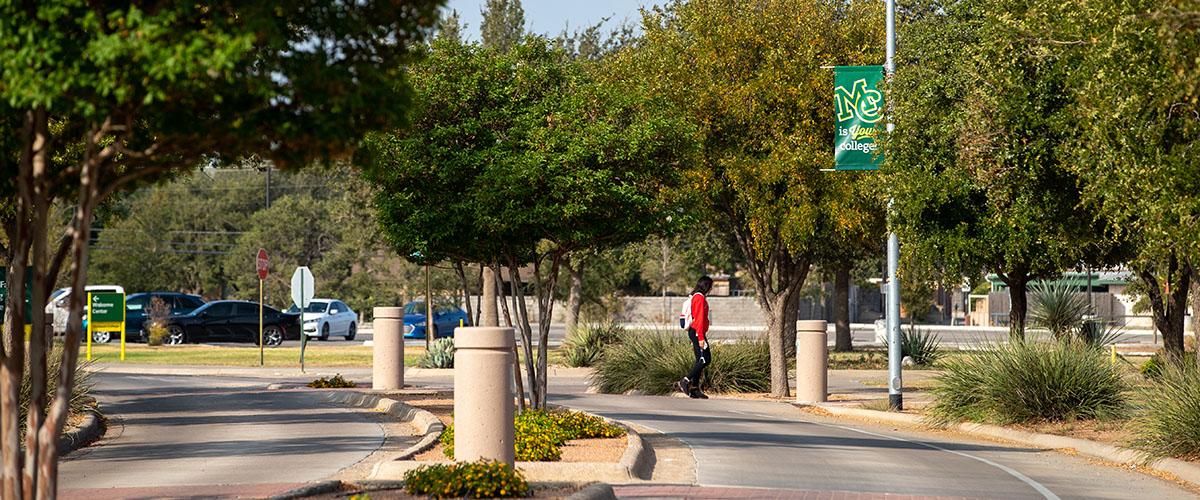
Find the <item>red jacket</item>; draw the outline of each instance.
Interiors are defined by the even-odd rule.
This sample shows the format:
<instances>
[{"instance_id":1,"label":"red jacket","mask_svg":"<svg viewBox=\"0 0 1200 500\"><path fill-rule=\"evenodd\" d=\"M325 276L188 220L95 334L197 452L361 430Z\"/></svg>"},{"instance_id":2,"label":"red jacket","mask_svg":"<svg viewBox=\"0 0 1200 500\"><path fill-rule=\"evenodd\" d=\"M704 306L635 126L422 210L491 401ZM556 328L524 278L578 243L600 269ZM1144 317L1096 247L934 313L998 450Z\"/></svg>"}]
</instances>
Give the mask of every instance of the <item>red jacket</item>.
<instances>
[{"instance_id":1,"label":"red jacket","mask_svg":"<svg viewBox=\"0 0 1200 500\"><path fill-rule=\"evenodd\" d=\"M690 303L691 307L691 315L693 319L690 327L695 330L699 341L704 342L710 326L710 311L705 297L702 293L697 293L692 296Z\"/></svg>"}]
</instances>

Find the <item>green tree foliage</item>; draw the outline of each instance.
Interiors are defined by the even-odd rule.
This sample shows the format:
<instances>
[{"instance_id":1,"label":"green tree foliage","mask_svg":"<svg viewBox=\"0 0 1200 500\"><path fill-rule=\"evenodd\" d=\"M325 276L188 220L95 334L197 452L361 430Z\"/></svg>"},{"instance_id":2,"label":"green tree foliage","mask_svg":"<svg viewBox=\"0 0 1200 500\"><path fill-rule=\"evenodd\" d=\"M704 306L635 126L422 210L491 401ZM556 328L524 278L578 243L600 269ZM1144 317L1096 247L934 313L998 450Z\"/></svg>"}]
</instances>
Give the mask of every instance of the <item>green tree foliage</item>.
<instances>
[{"instance_id":1,"label":"green tree foliage","mask_svg":"<svg viewBox=\"0 0 1200 500\"><path fill-rule=\"evenodd\" d=\"M1004 20L1032 15L1012 1L968 0L948 4L943 13L912 22L903 28L896 75L889 89L896 129L886 143L885 172L894 197L895 228L904 244L904 258L913 266L943 271L949 279L974 275L983 267L997 274L1009 287L1012 299L1011 328L1016 337L1024 336L1027 282L1082 262L1101 265L1113 259L1105 244L1106 224L1094 211L1083 207L1077 172L1071 169L1076 160L1064 145L1075 137L1071 116L1073 101L1068 88L1071 66L1031 50L1034 42L1004 29Z\"/></svg>"},{"instance_id":2,"label":"green tree foliage","mask_svg":"<svg viewBox=\"0 0 1200 500\"><path fill-rule=\"evenodd\" d=\"M520 43L526 34L524 12L520 0L487 0L481 11L483 18L480 28L483 48L493 49L503 52L507 52Z\"/></svg>"},{"instance_id":3,"label":"green tree foliage","mask_svg":"<svg viewBox=\"0 0 1200 500\"><path fill-rule=\"evenodd\" d=\"M409 101L400 70L412 64L411 44L424 38L436 17L437 1L387 2L296 1L284 6L271 3L226 4L155 2L58 1L0 3L0 205L8 244L6 261L13 284L5 319L5 341L0 352L0 453L3 457L0 498L54 498L59 434L65 422L80 338L90 227L97 206L113 192L177 169L187 169L202 162L234 162L253 154L286 168L346 154L365 131L400 124ZM71 262L71 314L54 401L47 410L46 321L41 309L62 263ZM17 423L17 395L27 358L30 362L31 398L24 451ZM75 209L65 237L48 235L50 208L57 199L71 199ZM25 265L34 269L32 329L28 352L19 337L24 322Z\"/></svg>"},{"instance_id":4,"label":"green tree foliage","mask_svg":"<svg viewBox=\"0 0 1200 500\"><path fill-rule=\"evenodd\" d=\"M883 62L884 13L878 1L827 2L816 0L775 0L764 3L735 0L691 0L646 13L643 22L644 37L628 71L645 76L653 93L671 98L701 129L703 157L690 172L689 192L736 234L761 306L768 319L768 337L771 353L771 394L777 396L788 395L786 348L793 336L801 290L810 267L830 240L830 230L864 224L866 216L839 212L839 190L847 184L866 180L865 174L828 175L818 171L830 166L833 140L832 74L820 66L876 64Z\"/></svg>"},{"instance_id":5,"label":"green tree foliage","mask_svg":"<svg viewBox=\"0 0 1200 500\"><path fill-rule=\"evenodd\" d=\"M371 136L358 160L380 192L376 199L382 231L401 256L418 261L454 260L506 264L517 284L516 268L525 263L534 263L532 277L540 318L551 317L559 268L567 252L591 248L609 248L637 241L660 230L672 208L662 200L690 150L691 128L675 118L668 106L593 77L552 50L546 40L530 38L506 53L478 47L435 42L425 63L413 68L419 114L414 114L412 128ZM536 364L531 352L532 330L521 300L516 322L521 330L534 407L544 407L549 322L542 321ZM522 298L522 287L515 287L515 296Z\"/></svg>"}]
</instances>

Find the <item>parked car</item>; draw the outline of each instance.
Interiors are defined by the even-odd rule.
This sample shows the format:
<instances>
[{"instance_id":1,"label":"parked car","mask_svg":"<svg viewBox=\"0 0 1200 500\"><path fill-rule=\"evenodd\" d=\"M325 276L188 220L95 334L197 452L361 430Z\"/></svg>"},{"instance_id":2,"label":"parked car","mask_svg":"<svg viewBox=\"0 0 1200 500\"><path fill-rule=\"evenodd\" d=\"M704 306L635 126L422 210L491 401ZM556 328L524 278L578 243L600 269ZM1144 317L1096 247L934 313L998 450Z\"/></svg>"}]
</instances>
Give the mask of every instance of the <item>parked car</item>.
<instances>
[{"instance_id":1,"label":"parked car","mask_svg":"<svg viewBox=\"0 0 1200 500\"><path fill-rule=\"evenodd\" d=\"M204 341L219 342L259 342L259 304L255 302L227 300L208 302L191 312L169 316L164 321L168 334L163 340L164 344L179 344ZM300 334L299 314L282 312L270 306L263 306L263 345L268 346L278 346L285 340L297 340ZM145 325L141 332L143 342L149 338L149 325Z\"/></svg>"},{"instance_id":2,"label":"parked car","mask_svg":"<svg viewBox=\"0 0 1200 500\"><path fill-rule=\"evenodd\" d=\"M347 340L353 340L356 335L358 319L356 313L343 302L331 299L319 298L313 298L306 307L303 314L303 332L310 337L315 337L320 340L327 340L331 334L343 336ZM294 305L287 309L289 313L299 312L299 308Z\"/></svg>"},{"instance_id":3,"label":"parked car","mask_svg":"<svg viewBox=\"0 0 1200 500\"><path fill-rule=\"evenodd\" d=\"M126 341L142 341L141 333L154 298L160 298L169 310L169 314L179 314L191 312L206 303L199 295L186 294L174 292L148 292L127 295L125 305ZM98 338L94 335L93 342L107 343L111 338Z\"/></svg>"},{"instance_id":4,"label":"parked car","mask_svg":"<svg viewBox=\"0 0 1200 500\"><path fill-rule=\"evenodd\" d=\"M65 335L69 313L68 309L71 287L66 287L53 292L44 310L45 314L52 316L52 330L54 335ZM115 285L90 285L85 287L85 293L124 293L123 287ZM93 332L93 342L97 333L103 333L111 336L112 332ZM87 307L85 300L85 308Z\"/></svg>"},{"instance_id":5,"label":"parked car","mask_svg":"<svg viewBox=\"0 0 1200 500\"><path fill-rule=\"evenodd\" d=\"M433 328L434 338L453 337L455 329L462 324L468 327L466 312L454 304L435 304L433 306ZM411 302L404 305L404 338L419 339L426 339L426 307L424 302Z\"/></svg>"}]
</instances>

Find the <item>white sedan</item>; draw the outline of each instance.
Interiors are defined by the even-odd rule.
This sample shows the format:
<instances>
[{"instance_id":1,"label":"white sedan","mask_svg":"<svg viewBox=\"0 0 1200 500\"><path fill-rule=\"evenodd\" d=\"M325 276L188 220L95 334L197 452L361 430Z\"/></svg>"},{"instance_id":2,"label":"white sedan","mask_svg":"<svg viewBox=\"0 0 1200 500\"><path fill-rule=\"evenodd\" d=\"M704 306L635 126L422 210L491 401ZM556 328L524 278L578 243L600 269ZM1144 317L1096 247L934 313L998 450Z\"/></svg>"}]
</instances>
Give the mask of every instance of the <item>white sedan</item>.
<instances>
[{"instance_id":1,"label":"white sedan","mask_svg":"<svg viewBox=\"0 0 1200 500\"><path fill-rule=\"evenodd\" d=\"M357 329L357 314L346 305L340 301L329 299L313 298L304 310L303 317L303 331L305 335L326 341L331 335L343 336L346 340L354 340ZM294 304L288 312L295 312L299 310Z\"/></svg>"}]
</instances>

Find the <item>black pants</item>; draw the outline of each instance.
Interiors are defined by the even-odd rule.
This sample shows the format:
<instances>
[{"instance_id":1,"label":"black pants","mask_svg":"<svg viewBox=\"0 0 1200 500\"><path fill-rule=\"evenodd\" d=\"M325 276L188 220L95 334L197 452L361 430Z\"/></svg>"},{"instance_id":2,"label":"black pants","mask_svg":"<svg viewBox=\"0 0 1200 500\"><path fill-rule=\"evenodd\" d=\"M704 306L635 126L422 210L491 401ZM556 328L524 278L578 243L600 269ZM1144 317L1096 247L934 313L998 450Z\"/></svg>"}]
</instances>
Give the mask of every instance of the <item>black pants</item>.
<instances>
[{"instance_id":1,"label":"black pants","mask_svg":"<svg viewBox=\"0 0 1200 500\"><path fill-rule=\"evenodd\" d=\"M695 329L689 327L688 334L693 346L693 351L696 359L694 365L687 375L687 378L692 386L698 388L699 384L699 379L704 368L712 362L710 348L701 348Z\"/></svg>"}]
</instances>

